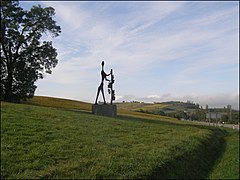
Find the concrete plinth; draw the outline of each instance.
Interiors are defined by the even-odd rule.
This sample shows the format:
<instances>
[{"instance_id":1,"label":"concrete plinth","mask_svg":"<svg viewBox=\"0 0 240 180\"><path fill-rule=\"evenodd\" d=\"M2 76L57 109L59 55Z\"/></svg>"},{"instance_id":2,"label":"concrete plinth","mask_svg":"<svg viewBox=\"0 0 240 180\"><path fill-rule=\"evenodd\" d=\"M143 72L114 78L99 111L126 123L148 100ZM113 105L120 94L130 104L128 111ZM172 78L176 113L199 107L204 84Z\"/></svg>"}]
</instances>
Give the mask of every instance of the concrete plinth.
<instances>
[{"instance_id":1,"label":"concrete plinth","mask_svg":"<svg viewBox=\"0 0 240 180\"><path fill-rule=\"evenodd\" d=\"M93 105L92 106L92 113L96 115L100 115L105 116L115 117L117 114L117 109L116 105L104 104L98 105L100 104L95 104Z\"/></svg>"}]
</instances>

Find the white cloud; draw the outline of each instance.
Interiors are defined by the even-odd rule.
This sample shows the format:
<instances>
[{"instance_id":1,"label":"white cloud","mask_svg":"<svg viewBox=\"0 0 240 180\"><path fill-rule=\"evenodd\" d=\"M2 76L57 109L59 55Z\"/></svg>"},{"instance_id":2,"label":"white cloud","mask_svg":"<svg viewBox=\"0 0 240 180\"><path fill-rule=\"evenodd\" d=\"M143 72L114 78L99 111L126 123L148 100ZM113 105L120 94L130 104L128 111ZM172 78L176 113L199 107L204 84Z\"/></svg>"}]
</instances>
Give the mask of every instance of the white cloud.
<instances>
[{"instance_id":1,"label":"white cloud","mask_svg":"<svg viewBox=\"0 0 240 180\"><path fill-rule=\"evenodd\" d=\"M158 95L148 95L147 98L149 98L152 99L150 98L157 99L161 97Z\"/></svg>"},{"instance_id":2,"label":"white cloud","mask_svg":"<svg viewBox=\"0 0 240 180\"><path fill-rule=\"evenodd\" d=\"M59 2L43 1L44 6L50 6L54 7L56 14L60 21L61 22L65 24L66 26L62 27L66 30L71 31L77 30L75 29L79 28L84 25L85 21L85 19L89 18L89 14L86 12L82 10L82 4L83 6L84 2L67 2L65 1Z\"/></svg>"},{"instance_id":3,"label":"white cloud","mask_svg":"<svg viewBox=\"0 0 240 180\"><path fill-rule=\"evenodd\" d=\"M224 21L231 19L233 14L235 14L239 12L239 10L237 6L235 8L227 9L226 11L226 9L212 13L197 19L191 22L191 24L188 24L192 27L200 27L215 24L221 23L225 23Z\"/></svg>"},{"instance_id":4,"label":"white cloud","mask_svg":"<svg viewBox=\"0 0 240 180\"><path fill-rule=\"evenodd\" d=\"M99 82L100 62L105 59L106 63L105 70L108 72L112 67L116 75L116 83L118 99L126 98L126 94L135 94L135 96L147 96L143 100L153 101L159 99L176 98L176 100L183 98L181 95L177 96L158 95L158 91L153 89L160 89L164 86L164 92L168 92L172 89L178 90L180 94L185 90L180 88L186 85L190 85L186 91L198 93L207 93L209 80L203 74L207 71L213 71L218 75L225 71L235 70L232 66L238 67L239 45L239 36L237 23L233 26L239 11L236 7L220 10L209 10L211 6L207 6L202 1L202 12L194 14L196 12L190 11L196 16L182 16L186 10L188 2L81 2L42 2L47 6L53 6L56 10L56 15L57 21L62 28L62 34L54 42L59 54L59 63L53 71L53 74L38 82L38 86L37 93L52 91L46 84L58 84L59 93L55 91L55 94L74 97L80 100L84 98L93 103L95 96L95 92ZM221 93L219 87L223 87L222 82L216 78L218 84L211 85L217 94ZM205 92L201 92L203 85L207 87ZM156 84L156 78L160 82L165 84ZM167 66L163 68L161 66L164 62ZM134 99L134 96L128 96L128 99ZM203 10L208 9L208 14ZM169 81L163 81L166 77ZM150 87L144 84L152 84ZM72 89L80 89L77 91ZM153 94L148 96L145 94ZM204 98L203 94L200 97Z\"/></svg>"},{"instance_id":5,"label":"white cloud","mask_svg":"<svg viewBox=\"0 0 240 180\"><path fill-rule=\"evenodd\" d=\"M156 3L147 3L144 8L137 3L132 3L132 11L126 19L126 24L122 27L114 26L109 18L103 20L96 16L97 12L87 12L81 5L81 3L56 3L56 8L64 22L71 24L69 32L75 32L69 41L68 47L75 41L75 48L65 49L68 55L76 51L81 50L77 48L77 44L85 44L89 49L89 59L105 58L127 69L132 70L128 68L130 63L130 67L135 66L139 67L138 71L143 70L150 64L153 64L157 61L165 61L178 58L180 59L189 54L189 49L183 47L188 47L197 42L205 42L217 37L219 33L212 33L188 30L165 36L153 34L148 34L144 35L140 32L162 19L171 13L182 7L180 3L166 2L160 2ZM91 24L91 26L86 24Z\"/></svg>"}]
</instances>

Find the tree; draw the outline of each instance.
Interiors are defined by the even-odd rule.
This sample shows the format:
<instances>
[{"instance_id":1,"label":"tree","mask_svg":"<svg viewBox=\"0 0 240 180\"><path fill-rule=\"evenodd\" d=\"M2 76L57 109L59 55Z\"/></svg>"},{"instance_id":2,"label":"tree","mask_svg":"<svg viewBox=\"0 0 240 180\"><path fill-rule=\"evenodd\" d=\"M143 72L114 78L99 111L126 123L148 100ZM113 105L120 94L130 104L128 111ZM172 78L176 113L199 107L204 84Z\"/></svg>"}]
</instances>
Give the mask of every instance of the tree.
<instances>
[{"instance_id":1,"label":"tree","mask_svg":"<svg viewBox=\"0 0 240 180\"><path fill-rule=\"evenodd\" d=\"M176 118L180 120L181 118L186 119L188 119L188 117L187 113L183 111L178 110L170 113L168 113L168 116Z\"/></svg>"},{"instance_id":2,"label":"tree","mask_svg":"<svg viewBox=\"0 0 240 180\"><path fill-rule=\"evenodd\" d=\"M55 67L58 63L56 50L52 45L52 41L43 41L41 36L50 34L53 37L57 37L61 32L61 27L56 25L56 21L52 20L55 14L55 10L51 7L42 8L40 5L34 6L28 11L22 9L17 1L1 1L1 100L13 102L17 102L33 97L36 88L35 81L43 78L43 74L47 73L51 74L51 69Z\"/></svg>"}]
</instances>

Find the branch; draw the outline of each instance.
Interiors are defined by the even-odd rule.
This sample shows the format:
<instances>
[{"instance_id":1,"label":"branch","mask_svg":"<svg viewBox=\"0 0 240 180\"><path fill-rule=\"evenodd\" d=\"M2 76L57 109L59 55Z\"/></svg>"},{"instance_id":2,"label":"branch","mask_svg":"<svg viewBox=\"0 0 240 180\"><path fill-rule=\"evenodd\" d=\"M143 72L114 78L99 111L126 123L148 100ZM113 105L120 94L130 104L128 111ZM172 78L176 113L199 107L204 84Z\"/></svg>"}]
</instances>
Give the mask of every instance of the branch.
<instances>
[{"instance_id":1,"label":"branch","mask_svg":"<svg viewBox=\"0 0 240 180\"><path fill-rule=\"evenodd\" d=\"M2 30L2 34L1 43L4 54L7 60L9 59L6 48L4 43L5 29L5 24L3 24L3 26L4 30Z\"/></svg>"},{"instance_id":2,"label":"branch","mask_svg":"<svg viewBox=\"0 0 240 180\"><path fill-rule=\"evenodd\" d=\"M16 52L14 58L14 60L16 60L19 52L19 50L24 41L19 41ZM20 37L22 37L26 28L29 26L27 24L22 30Z\"/></svg>"},{"instance_id":3,"label":"branch","mask_svg":"<svg viewBox=\"0 0 240 180\"><path fill-rule=\"evenodd\" d=\"M33 36L28 36L27 38L22 41L19 41L16 52L14 58L14 60L16 60L19 53L19 50L22 44L30 38ZM27 24L22 30L20 37L22 37L24 33L24 31L25 31L27 27L31 27ZM36 25L38 23L36 22L30 26L32 26L32 27Z\"/></svg>"}]
</instances>

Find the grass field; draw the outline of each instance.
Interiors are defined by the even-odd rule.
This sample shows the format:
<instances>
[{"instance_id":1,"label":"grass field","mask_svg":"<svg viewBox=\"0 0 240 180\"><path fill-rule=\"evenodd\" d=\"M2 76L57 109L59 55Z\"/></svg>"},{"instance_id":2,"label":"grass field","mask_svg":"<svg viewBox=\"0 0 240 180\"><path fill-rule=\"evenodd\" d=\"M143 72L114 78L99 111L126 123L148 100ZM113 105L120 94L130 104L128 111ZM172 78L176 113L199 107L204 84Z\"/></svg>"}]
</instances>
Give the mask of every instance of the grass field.
<instances>
[{"instance_id":1,"label":"grass field","mask_svg":"<svg viewBox=\"0 0 240 180\"><path fill-rule=\"evenodd\" d=\"M160 116L137 113L122 109L120 115L116 118L105 117L92 115L89 111L91 108L91 104L68 100L54 98L40 97L36 97L27 104L14 104L1 102L1 178L113 178L219 178L239 178L239 158L236 160L239 146L238 142L239 138L237 133L232 131L210 127L184 123L173 119L164 119Z\"/></svg>"}]
</instances>

